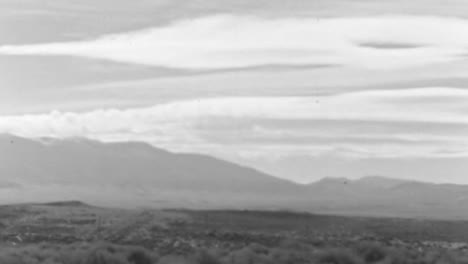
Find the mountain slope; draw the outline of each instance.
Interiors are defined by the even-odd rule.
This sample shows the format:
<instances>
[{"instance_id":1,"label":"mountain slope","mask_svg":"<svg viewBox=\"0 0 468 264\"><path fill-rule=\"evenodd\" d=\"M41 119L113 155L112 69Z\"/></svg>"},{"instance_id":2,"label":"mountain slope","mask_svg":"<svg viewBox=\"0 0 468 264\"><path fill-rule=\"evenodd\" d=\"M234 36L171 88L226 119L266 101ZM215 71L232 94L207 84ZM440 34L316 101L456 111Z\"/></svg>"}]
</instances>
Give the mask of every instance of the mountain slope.
<instances>
[{"instance_id":1,"label":"mountain slope","mask_svg":"<svg viewBox=\"0 0 468 264\"><path fill-rule=\"evenodd\" d=\"M395 179L375 176L352 180L344 178L326 178L308 185L302 185L273 177L255 170L207 156L194 154L178 154L155 148L143 143L104 143L83 139L56 140L52 139L31 140L8 135L0 135L0 201L4 203L31 202L49 202L65 200L75 200L98 205L123 206L182 207L198 209L218 208L229 209L280 209L351 215L439 218L450 219L468 219L468 186L448 184L436 184Z\"/></svg>"},{"instance_id":2,"label":"mountain slope","mask_svg":"<svg viewBox=\"0 0 468 264\"><path fill-rule=\"evenodd\" d=\"M375 177L366 177L356 180L351 180L343 178L335 179L325 179L309 185L308 201L307 206L316 212L319 211L327 213L375 216L402 217L435 218L446 219L468 219L468 186L464 185L446 184L438 184L397 179L374 176Z\"/></svg>"},{"instance_id":3,"label":"mountain slope","mask_svg":"<svg viewBox=\"0 0 468 264\"><path fill-rule=\"evenodd\" d=\"M54 186L61 189L70 189L81 197L65 197L61 199L80 198L87 200L86 196L92 194L91 190L96 189L101 198L96 197L89 202L112 201L117 196L128 196L130 204L134 200L143 205L153 205L150 200L161 200L176 201L182 199L196 203L202 201L208 204L234 205L238 203L243 204L248 197L254 198L252 205L259 206L273 206L280 200L288 196L293 197L304 188L289 181L278 179L249 168L243 167L207 156L192 154L176 154L141 143L104 143L83 139L35 141L3 134L0 138L0 184L10 182L14 179L15 184L25 187L47 190ZM272 198L272 193L278 196Z\"/></svg>"}]
</instances>

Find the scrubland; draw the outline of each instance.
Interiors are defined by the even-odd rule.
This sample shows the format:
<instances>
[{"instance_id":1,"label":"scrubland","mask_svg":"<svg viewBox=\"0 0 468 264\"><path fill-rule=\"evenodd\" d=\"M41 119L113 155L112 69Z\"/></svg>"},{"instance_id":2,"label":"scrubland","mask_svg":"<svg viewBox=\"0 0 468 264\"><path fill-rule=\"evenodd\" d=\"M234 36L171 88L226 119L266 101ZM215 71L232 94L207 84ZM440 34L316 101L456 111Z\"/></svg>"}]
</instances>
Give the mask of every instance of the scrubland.
<instances>
[{"instance_id":1,"label":"scrubland","mask_svg":"<svg viewBox=\"0 0 468 264\"><path fill-rule=\"evenodd\" d=\"M468 223L464 221L444 221L333 216L305 214L288 212L238 211L143 210L127 210L95 207L75 202L71 203L0 206L0 264L190 264L294 264L298 263L323 264L364 264L368 263L391 264L443 264L468 263Z\"/></svg>"}]
</instances>

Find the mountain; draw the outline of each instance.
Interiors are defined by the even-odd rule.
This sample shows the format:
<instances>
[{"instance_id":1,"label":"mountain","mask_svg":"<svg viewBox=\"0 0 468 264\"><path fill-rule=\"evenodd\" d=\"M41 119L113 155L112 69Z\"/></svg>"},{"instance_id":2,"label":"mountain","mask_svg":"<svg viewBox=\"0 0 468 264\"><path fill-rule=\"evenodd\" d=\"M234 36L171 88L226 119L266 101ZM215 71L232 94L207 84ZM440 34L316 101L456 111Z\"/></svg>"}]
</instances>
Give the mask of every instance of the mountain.
<instances>
[{"instance_id":1,"label":"mountain","mask_svg":"<svg viewBox=\"0 0 468 264\"><path fill-rule=\"evenodd\" d=\"M187 207L246 206L271 207L282 203L305 189L291 182L270 176L250 168L244 167L208 156L195 154L177 154L156 148L144 143L105 143L84 139L71 139L63 140L51 139L31 140L3 134L0 138L0 186L14 186L1 201L18 199L22 201L38 199L46 201L66 199L83 200L87 202L109 205L178 206Z\"/></svg>"},{"instance_id":2,"label":"mountain","mask_svg":"<svg viewBox=\"0 0 468 264\"><path fill-rule=\"evenodd\" d=\"M379 176L367 176L356 180L344 178L324 178L318 181L308 185L309 193L311 195L319 196L318 199L330 196L330 199L334 199L341 197L340 199L346 199L353 198L350 200L356 200L357 197L361 197L366 199L375 196L379 196L383 193L389 192L393 188L406 183L410 183L411 181L390 178Z\"/></svg>"},{"instance_id":3,"label":"mountain","mask_svg":"<svg viewBox=\"0 0 468 264\"><path fill-rule=\"evenodd\" d=\"M332 214L374 216L439 218L446 219L468 219L468 186L449 184L437 184L396 179L377 176L369 176L354 180L343 178L326 178L308 185L298 184L271 176L256 170L204 155L172 153L143 143L132 142L124 143L105 143L84 139L46 139L32 140L9 135L0 135L0 202L5 203L32 202L79 201L91 204L120 207L181 207L199 209L280 209Z\"/></svg>"},{"instance_id":4,"label":"mountain","mask_svg":"<svg viewBox=\"0 0 468 264\"><path fill-rule=\"evenodd\" d=\"M309 203L309 208L315 208L314 211L320 211L326 213L359 215L374 216L401 217L433 218L446 219L468 219L468 186L464 185L448 184L438 184L406 180L389 178L378 176L370 176L355 180L343 178L326 178L314 183L308 185L309 191L308 195Z\"/></svg>"}]
</instances>

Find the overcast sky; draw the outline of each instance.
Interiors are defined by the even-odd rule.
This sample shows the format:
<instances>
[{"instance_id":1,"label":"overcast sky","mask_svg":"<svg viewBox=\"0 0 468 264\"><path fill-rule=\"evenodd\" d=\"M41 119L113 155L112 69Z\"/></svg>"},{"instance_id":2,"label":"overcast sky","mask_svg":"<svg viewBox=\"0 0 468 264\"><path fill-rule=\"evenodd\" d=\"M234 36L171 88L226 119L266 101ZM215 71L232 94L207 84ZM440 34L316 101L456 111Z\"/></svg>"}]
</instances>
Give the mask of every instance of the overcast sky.
<instances>
[{"instance_id":1,"label":"overcast sky","mask_svg":"<svg viewBox=\"0 0 468 264\"><path fill-rule=\"evenodd\" d=\"M142 141L174 151L205 153L256 168L278 176L300 182L310 182L326 176L352 178L375 175L440 182L468 183L468 21L468 3L464 0L369 1L365 0L258 0L139 0L0 0L0 132L30 137L85 137L106 141Z\"/></svg>"}]
</instances>

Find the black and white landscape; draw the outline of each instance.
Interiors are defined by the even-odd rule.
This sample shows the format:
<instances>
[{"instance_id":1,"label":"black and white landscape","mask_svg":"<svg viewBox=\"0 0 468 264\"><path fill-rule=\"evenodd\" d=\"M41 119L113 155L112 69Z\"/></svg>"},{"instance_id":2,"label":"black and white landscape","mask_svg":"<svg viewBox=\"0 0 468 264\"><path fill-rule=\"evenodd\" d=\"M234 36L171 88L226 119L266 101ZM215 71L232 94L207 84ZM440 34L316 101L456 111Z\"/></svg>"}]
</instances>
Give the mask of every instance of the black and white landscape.
<instances>
[{"instance_id":1,"label":"black and white landscape","mask_svg":"<svg viewBox=\"0 0 468 264\"><path fill-rule=\"evenodd\" d=\"M77 200L97 205L115 207L187 208L196 209L244 209L281 210L345 215L431 218L468 220L468 186L452 184L439 184L374 176L367 176L354 180L344 178L325 178L309 184L300 184L274 177L250 168L241 166L205 155L174 153L155 148L145 143L103 143L79 138L62 140L47 138L33 140L7 135L0 136L1 156L0 175L10 175L0 183L3 202L15 203L22 202L48 202L70 200Z\"/></svg>"},{"instance_id":2,"label":"black and white landscape","mask_svg":"<svg viewBox=\"0 0 468 264\"><path fill-rule=\"evenodd\" d=\"M135 264L198 263L202 264L327 263L337 264L380 263L464 263L468 257L468 19L468 4L461 0L370 1L366 0L92 0L0 0L0 264Z\"/></svg>"}]
</instances>

